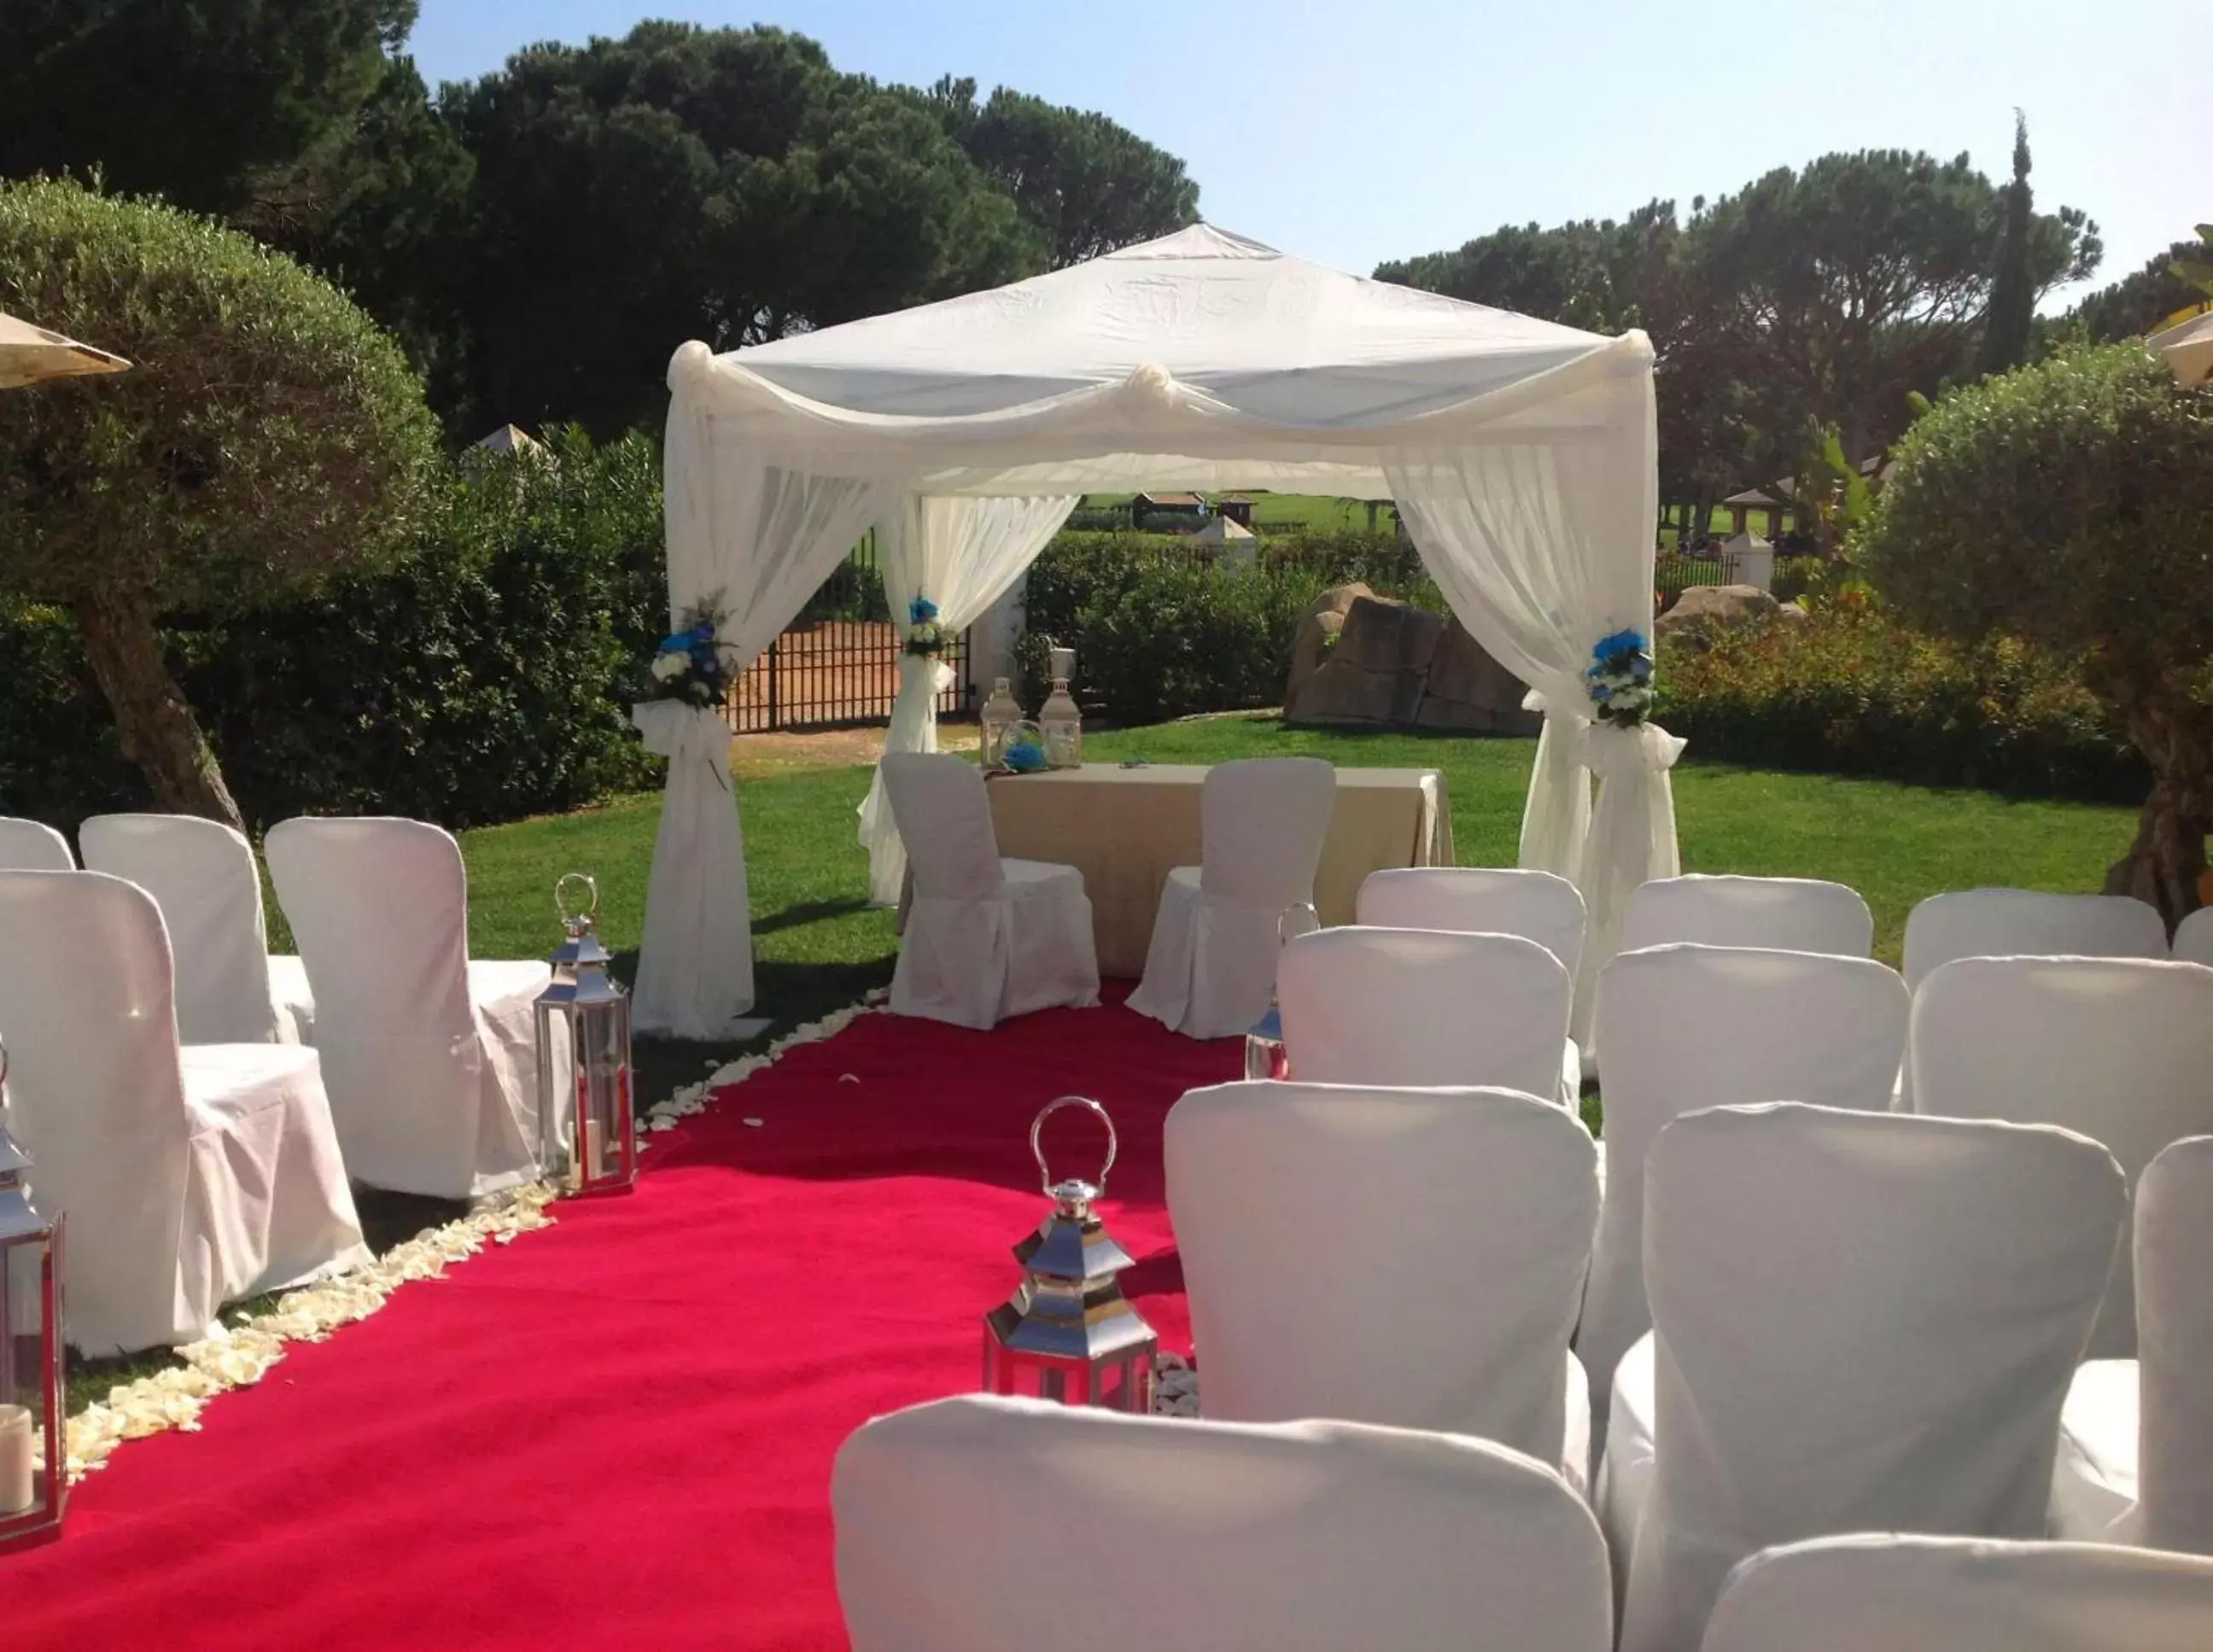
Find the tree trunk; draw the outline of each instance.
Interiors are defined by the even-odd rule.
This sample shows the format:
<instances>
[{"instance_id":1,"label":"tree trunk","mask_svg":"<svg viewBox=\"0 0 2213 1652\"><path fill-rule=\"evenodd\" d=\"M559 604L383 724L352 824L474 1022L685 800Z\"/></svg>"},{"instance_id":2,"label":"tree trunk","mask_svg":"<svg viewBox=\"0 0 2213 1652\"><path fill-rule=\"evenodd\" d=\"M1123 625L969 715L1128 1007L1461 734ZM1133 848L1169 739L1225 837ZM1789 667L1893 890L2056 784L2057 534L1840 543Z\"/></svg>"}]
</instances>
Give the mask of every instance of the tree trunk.
<instances>
[{"instance_id":1,"label":"tree trunk","mask_svg":"<svg viewBox=\"0 0 2213 1652\"><path fill-rule=\"evenodd\" d=\"M2153 768L2154 783L2141 814L2137 834L2128 856L2110 868L2105 886L2107 893L2131 895L2158 907L2170 930L2201 904L2200 881L2206 869L2205 839L2213 825L2213 712L2195 705L2156 700L2137 703L2128 713L2129 736Z\"/></svg>"},{"instance_id":2,"label":"tree trunk","mask_svg":"<svg viewBox=\"0 0 2213 1652\"><path fill-rule=\"evenodd\" d=\"M142 594L100 592L83 594L72 605L89 665L115 716L124 753L143 773L162 809L201 815L244 829L240 811L224 782L216 760L186 698L168 672L152 607Z\"/></svg>"}]
</instances>

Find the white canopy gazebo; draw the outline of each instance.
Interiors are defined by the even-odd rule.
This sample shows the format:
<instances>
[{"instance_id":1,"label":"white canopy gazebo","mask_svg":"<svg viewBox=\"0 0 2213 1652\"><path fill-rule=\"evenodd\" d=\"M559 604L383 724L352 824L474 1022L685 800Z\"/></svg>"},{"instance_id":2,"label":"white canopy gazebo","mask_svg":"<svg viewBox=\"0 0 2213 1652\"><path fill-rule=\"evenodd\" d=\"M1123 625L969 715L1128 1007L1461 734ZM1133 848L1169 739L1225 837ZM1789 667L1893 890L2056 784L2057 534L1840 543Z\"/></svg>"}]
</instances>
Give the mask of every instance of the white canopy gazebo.
<instances>
[{"instance_id":1,"label":"white canopy gazebo","mask_svg":"<svg viewBox=\"0 0 2213 1652\"><path fill-rule=\"evenodd\" d=\"M1657 470L1651 349L1641 332L1612 338L1331 271L1205 225L1003 288L717 355L695 340L674 353L666 449L667 543L673 609L719 605L735 670L760 653L873 525L893 615L926 595L953 629L971 625L1012 584L1087 491L1246 487L1393 501L1454 612L1478 643L1528 684L1545 720L1521 831L1521 863L1575 877L1591 907L1587 971L1606 957L1629 891L1678 868L1668 770L1680 745L1656 728L1591 724L1585 671L1601 637L1651 631ZM695 1039L720 1035L753 1001L743 844L728 772L728 731L715 713L659 701L634 711L650 747L672 757L651 880L635 1006L640 1027ZM944 668L907 658L886 748L934 749L934 698ZM878 789L863 810L875 895L895 897L905 860Z\"/></svg>"}]
</instances>

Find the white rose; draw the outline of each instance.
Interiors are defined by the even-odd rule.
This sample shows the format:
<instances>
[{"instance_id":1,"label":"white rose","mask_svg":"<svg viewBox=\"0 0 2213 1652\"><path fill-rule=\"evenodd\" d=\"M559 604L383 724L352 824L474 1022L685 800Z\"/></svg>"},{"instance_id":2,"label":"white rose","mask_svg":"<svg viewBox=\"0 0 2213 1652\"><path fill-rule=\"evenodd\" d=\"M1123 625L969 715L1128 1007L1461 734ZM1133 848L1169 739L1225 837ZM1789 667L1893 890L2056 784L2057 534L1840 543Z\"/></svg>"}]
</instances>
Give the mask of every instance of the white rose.
<instances>
[{"instance_id":1,"label":"white rose","mask_svg":"<svg viewBox=\"0 0 2213 1652\"><path fill-rule=\"evenodd\" d=\"M689 656L682 653L671 652L657 655L651 666L652 674L656 680L666 682L685 674L689 668Z\"/></svg>"}]
</instances>

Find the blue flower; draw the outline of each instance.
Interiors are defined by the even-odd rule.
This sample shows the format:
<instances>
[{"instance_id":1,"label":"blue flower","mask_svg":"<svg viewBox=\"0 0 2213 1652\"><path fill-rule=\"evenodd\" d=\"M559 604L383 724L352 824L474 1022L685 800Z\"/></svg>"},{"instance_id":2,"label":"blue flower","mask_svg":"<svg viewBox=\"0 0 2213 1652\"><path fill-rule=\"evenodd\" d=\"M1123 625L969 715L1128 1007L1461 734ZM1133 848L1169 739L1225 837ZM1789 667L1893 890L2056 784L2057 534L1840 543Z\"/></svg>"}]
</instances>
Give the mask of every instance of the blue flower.
<instances>
[{"instance_id":1,"label":"blue flower","mask_svg":"<svg viewBox=\"0 0 2213 1652\"><path fill-rule=\"evenodd\" d=\"M1592 653L1594 659L1603 661L1619 655L1632 655L1643 653L1647 648L1647 639L1635 629L1625 629L1601 638L1594 646Z\"/></svg>"},{"instance_id":2,"label":"blue flower","mask_svg":"<svg viewBox=\"0 0 2213 1652\"><path fill-rule=\"evenodd\" d=\"M1043 750L1033 743L1024 742L1010 746L1002 759L1008 769L1015 772L1033 772L1042 769L1046 765Z\"/></svg>"},{"instance_id":3,"label":"blue flower","mask_svg":"<svg viewBox=\"0 0 2213 1652\"><path fill-rule=\"evenodd\" d=\"M663 653L690 652L692 642L690 633L673 633L664 637L658 645L658 651Z\"/></svg>"},{"instance_id":4,"label":"blue flower","mask_svg":"<svg viewBox=\"0 0 2213 1652\"><path fill-rule=\"evenodd\" d=\"M715 640L715 628L711 623L702 621L692 627L688 634L690 642L693 648L711 647Z\"/></svg>"},{"instance_id":5,"label":"blue flower","mask_svg":"<svg viewBox=\"0 0 2213 1652\"><path fill-rule=\"evenodd\" d=\"M917 596L910 605L910 623L919 625L936 619L939 612L936 604L925 597Z\"/></svg>"}]
</instances>

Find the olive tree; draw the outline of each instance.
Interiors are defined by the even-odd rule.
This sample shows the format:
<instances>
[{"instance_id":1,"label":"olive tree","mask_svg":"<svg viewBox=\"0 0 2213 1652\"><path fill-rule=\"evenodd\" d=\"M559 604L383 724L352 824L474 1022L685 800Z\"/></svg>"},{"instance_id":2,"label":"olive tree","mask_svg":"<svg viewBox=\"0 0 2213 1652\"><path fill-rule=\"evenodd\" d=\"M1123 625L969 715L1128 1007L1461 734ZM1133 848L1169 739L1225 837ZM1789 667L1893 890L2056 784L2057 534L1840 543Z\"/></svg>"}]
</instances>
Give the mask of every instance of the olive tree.
<instances>
[{"instance_id":1,"label":"olive tree","mask_svg":"<svg viewBox=\"0 0 2213 1652\"><path fill-rule=\"evenodd\" d=\"M2076 350L1948 394L1907 431L1860 547L1867 573L1911 623L1965 641L2004 633L2082 656L2088 682L2107 702L2155 777L2131 853L2110 870L2106 888L2155 903L2172 925L2198 904L2207 832L2213 828L2213 390L2185 387L2138 343Z\"/></svg>"},{"instance_id":2,"label":"olive tree","mask_svg":"<svg viewBox=\"0 0 2213 1652\"><path fill-rule=\"evenodd\" d=\"M289 259L209 221L149 201L113 197L65 181L34 180L0 187L0 308L118 352L136 363L130 372L0 393L0 583L22 597L64 606L76 619L88 664L115 716L122 745L163 808L240 820L215 756L166 661L160 625L165 615L230 618L304 596L335 575L375 564L408 540L436 447L421 389L396 346L340 292Z\"/></svg>"}]
</instances>

